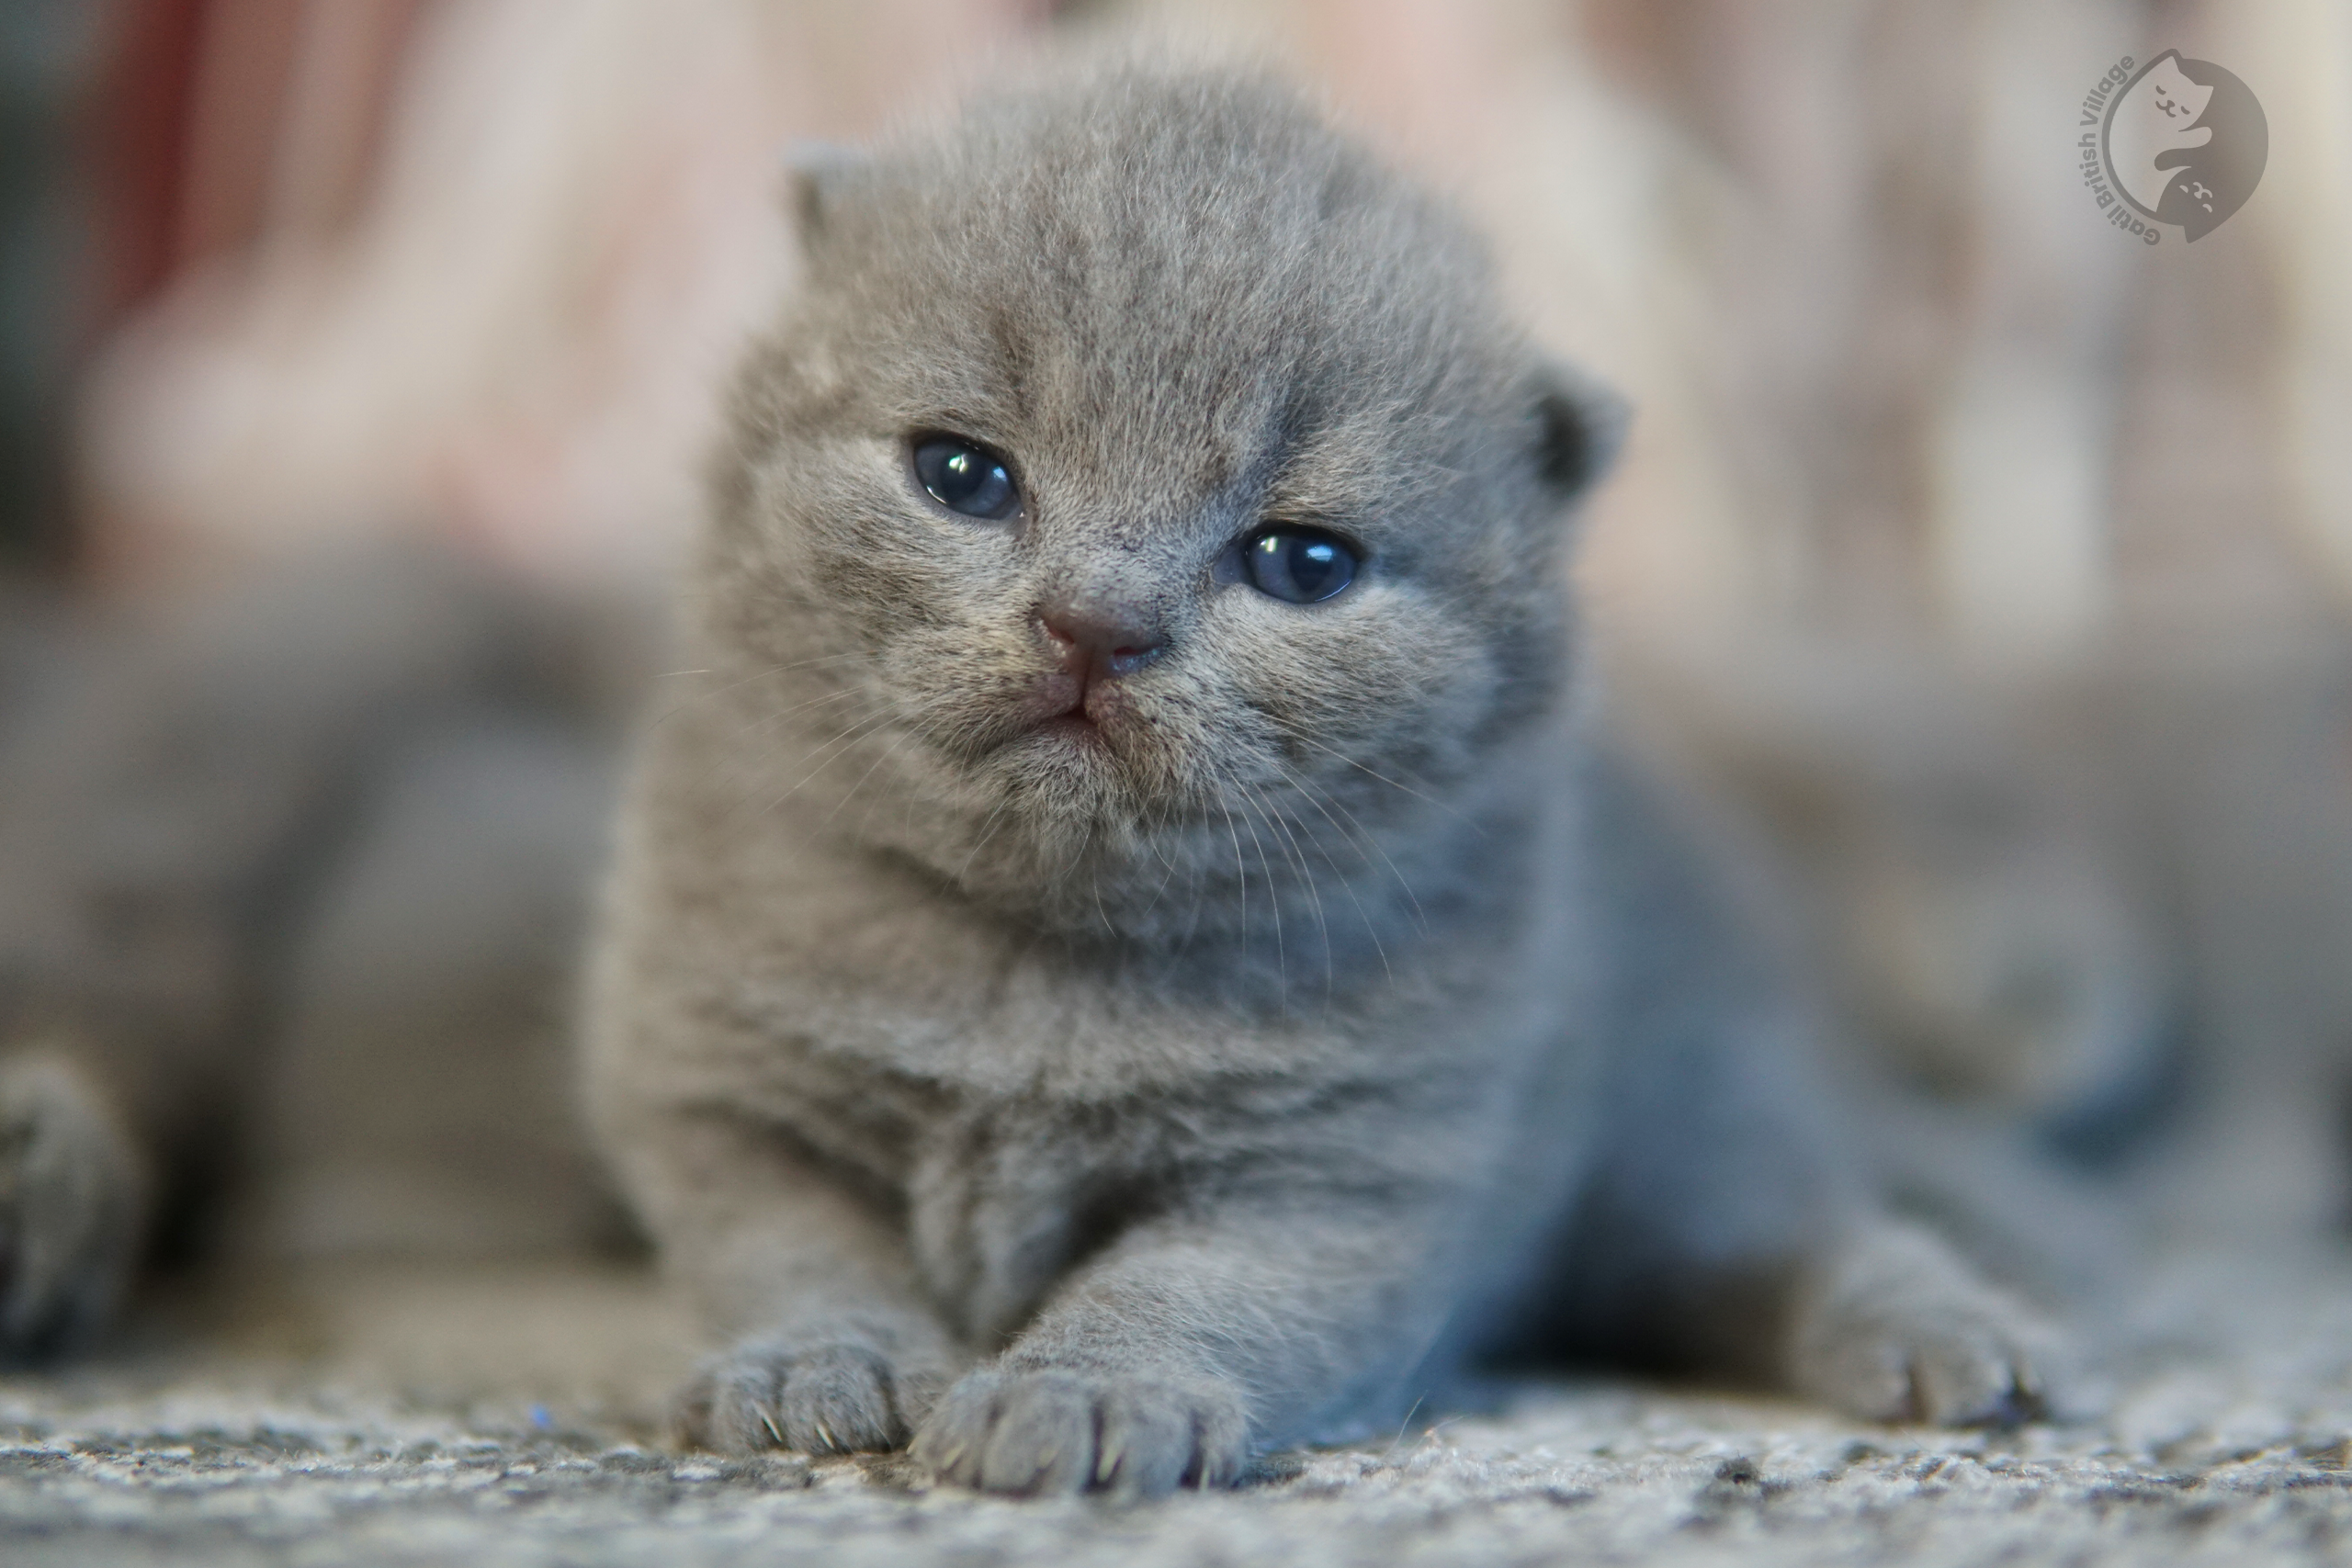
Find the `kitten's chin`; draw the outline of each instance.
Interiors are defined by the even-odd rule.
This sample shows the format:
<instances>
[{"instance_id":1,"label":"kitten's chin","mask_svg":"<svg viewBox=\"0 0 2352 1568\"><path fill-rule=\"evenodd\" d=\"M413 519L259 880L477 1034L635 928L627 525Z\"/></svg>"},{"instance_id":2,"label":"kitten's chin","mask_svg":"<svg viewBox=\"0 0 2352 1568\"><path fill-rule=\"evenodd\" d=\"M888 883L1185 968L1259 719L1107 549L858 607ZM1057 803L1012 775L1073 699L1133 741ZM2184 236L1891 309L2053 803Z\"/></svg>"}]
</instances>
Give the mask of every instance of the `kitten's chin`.
<instances>
[{"instance_id":1,"label":"kitten's chin","mask_svg":"<svg viewBox=\"0 0 2352 1568\"><path fill-rule=\"evenodd\" d=\"M1081 710L1075 709L1047 719L1037 725L1032 732L1049 744L1100 748L1108 745L1101 727Z\"/></svg>"},{"instance_id":2,"label":"kitten's chin","mask_svg":"<svg viewBox=\"0 0 2352 1568\"><path fill-rule=\"evenodd\" d=\"M1149 760L1138 758L1115 731L1073 713L1039 723L996 750L973 778L988 806L974 831L986 837L993 852L978 856L974 869L1002 857L1021 866L1020 879L1034 889L1039 877L1082 876L1091 886L1100 867L1149 854L1143 842L1145 821L1167 815L1172 805L1148 785L1154 773Z\"/></svg>"},{"instance_id":3,"label":"kitten's chin","mask_svg":"<svg viewBox=\"0 0 2352 1568\"><path fill-rule=\"evenodd\" d=\"M1044 720L1002 749L991 761L999 785L1015 798L1023 813L1053 818L1057 829L1091 837L1091 830L1125 816L1132 801L1127 772L1113 737L1083 714L1072 713Z\"/></svg>"},{"instance_id":4,"label":"kitten's chin","mask_svg":"<svg viewBox=\"0 0 2352 1568\"><path fill-rule=\"evenodd\" d=\"M1113 810L1130 804L1138 774L1153 772L1156 760L1148 735L1139 734L1134 720L1119 710L1103 711L1087 704L1035 718L1005 745L992 761L1004 772L1001 776L1023 793L1087 812Z\"/></svg>"}]
</instances>

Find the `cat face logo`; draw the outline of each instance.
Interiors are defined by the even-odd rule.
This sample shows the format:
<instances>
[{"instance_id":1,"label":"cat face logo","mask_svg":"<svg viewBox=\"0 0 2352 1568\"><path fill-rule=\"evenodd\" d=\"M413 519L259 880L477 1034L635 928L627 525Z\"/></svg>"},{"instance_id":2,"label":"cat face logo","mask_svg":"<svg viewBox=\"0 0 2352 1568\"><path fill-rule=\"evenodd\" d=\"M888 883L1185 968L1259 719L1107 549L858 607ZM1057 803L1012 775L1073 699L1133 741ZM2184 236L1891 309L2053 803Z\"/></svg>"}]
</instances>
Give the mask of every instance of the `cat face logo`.
<instances>
[{"instance_id":1,"label":"cat face logo","mask_svg":"<svg viewBox=\"0 0 2352 1568\"><path fill-rule=\"evenodd\" d=\"M2182 228L2191 243L2230 218L2252 196L2267 163L2267 126L2261 106L2244 82L2224 68L2167 51L2108 93L2099 134L2101 164L2109 189L2141 218ZM2148 235L2153 244L2154 231L2119 223ZM2108 191L2100 191L2101 205L2108 206Z\"/></svg>"}]
</instances>

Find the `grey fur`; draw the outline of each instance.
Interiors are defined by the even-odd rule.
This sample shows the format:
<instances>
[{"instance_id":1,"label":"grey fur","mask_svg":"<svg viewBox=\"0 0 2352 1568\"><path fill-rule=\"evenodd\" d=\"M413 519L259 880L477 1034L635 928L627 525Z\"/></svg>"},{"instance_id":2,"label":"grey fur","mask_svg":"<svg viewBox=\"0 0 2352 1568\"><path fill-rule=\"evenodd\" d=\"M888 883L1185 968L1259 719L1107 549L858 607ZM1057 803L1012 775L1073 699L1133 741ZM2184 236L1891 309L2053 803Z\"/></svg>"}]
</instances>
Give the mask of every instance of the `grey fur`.
<instances>
[{"instance_id":1,"label":"grey fur","mask_svg":"<svg viewBox=\"0 0 2352 1568\"><path fill-rule=\"evenodd\" d=\"M1870 1415L1967 1421L2015 1415L2036 1396L2027 1318L1864 1192L1800 1050L1807 1025L1648 786L1587 733L1565 574L1572 501L1607 457L1609 419L1501 314L1482 250L1440 206L1391 177L1281 86L1248 76L1119 68L986 100L951 132L811 175L806 287L741 372L690 601L703 689L649 730L624 822L592 986L586 1084L600 1134L668 1263L732 1343L686 1393L686 1435L715 1446L864 1450L908 1441L936 1474L992 1490L1148 1493L1234 1478L1253 1449L1391 1426L1470 1355L1504 1347L1611 1352L1745 1371ZM1265 517L1321 522L1366 547L1358 584L1322 605L1284 604L1230 580L1228 546ZM910 433L976 437L1011 457L1027 500L1014 524L976 524L932 505L910 477ZM1077 678L1039 625L1044 615L1098 628L1102 656ZM1096 737L1039 728L1084 693Z\"/></svg>"},{"instance_id":2,"label":"grey fur","mask_svg":"<svg viewBox=\"0 0 2352 1568\"><path fill-rule=\"evenodd\" d=\"M563 1089L564 1001L610 793L613 713L634 700L636 678L593 657L628 626L612 614L514 592L432 552L386 551L311 560L158 612L51 604L17 654L0 646L0 1362L84 1348L112 1319L152 1239L185 1245L224 1231L232 1251L498 1251L576 1246L615 1228Z\"/></svg>"}]
</instances>

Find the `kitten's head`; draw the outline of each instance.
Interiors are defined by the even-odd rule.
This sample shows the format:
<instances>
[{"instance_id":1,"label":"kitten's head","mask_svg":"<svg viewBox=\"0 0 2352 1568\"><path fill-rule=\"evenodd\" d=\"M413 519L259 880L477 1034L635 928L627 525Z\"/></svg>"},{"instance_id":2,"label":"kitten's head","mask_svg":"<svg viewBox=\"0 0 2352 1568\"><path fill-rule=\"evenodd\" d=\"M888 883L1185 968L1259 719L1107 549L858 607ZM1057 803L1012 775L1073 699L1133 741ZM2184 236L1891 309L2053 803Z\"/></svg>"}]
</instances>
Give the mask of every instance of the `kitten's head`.
<instances>
[{"instance_id":1,"label":"kitten's head","mask_svg":"<svg viewBox=\"0 0 2352 1568\"><path fill-rule=\"evenodd\" d=\"M707 627L735 677L770 683L760 746L811 828L905 855L973 895L1047 924L1138 932L1268 919L1288 900L1387 899L1431 822L1461 811L1498 751L1557 706L1568 663L1563 513L1607 459L1615 427L1604 398L1546 366L1499 312L1484 252L1442 209L1386 174L1288 93L1259 79L1125 70L982 105L946 135L864 158L820 158L799 175L806 280L781 330L752 355L740 387L707 565Z\"/></svg>"}]
</instances>

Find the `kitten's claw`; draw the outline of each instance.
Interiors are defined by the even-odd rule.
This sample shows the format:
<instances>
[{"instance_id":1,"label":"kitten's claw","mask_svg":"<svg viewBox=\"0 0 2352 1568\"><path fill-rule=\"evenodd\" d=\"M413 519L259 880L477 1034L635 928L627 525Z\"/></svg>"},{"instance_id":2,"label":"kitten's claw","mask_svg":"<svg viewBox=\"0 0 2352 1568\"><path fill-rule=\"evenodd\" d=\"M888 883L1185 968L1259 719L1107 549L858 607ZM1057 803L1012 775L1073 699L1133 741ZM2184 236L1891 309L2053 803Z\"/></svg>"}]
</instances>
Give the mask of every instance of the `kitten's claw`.
<instances>
[{"instance_id":1,"label":"kitten's claw","mask_svg":"<svg viewBox=\"0 0 2352 1568\"><path fill-rule=\"evenodd\" d=\"M1247 1448L1247 1414L1237 1392L1215 1382L1170 1382L1047 1369L1026 1371L980 1371L960 1380L920 1429L911 1452L941 1479L987 1491L1029 1495L1067 1495L1092 1489L1124 1498L1157 1497L1185 1485L1206 1487L1227 1484L1241 1472Z\"/></svg>"},{"instance_id":2,"label":"kitten's claw","mask_svg":"<svg viewBox=\"0 0 2352 1568\"><path fill-rule=\"evenodd\" d=\"M734 1453L777 1448L814 1455L891 1449L904 1443L941 1382L935 1374L899 1368L883 1352L868 1345L811 1337L750 1340L704 1364L677 1403L677 1434L685 1444Z\"/></svg>"},{"instance_id":3,"label":"kitten's claw","mask_svg":"<svg viewBox=\"0 0 2352 1568\"><path fill-rule=\"evenodd\" d=\"M2044 1382L2056 1339L2028 1308L1983 1283L1933 1238L1907 1228L1889 1227L1856 1241L1840 1253L1798 1301L1791 1352L1791 1379L1800 1393L1869 1419L1952 1426L2015 1424L2046 1416L2050 1404Z\"/></svg>"},{"instance_id":4,"label":"kitten's claw","mask_svg":"<svg viewBox=\"0 0 2352 1568\"><path fill-rule=\"evenodd\" d=\"M64 1056L26 1051L0 1061L0 1358L17 1359L55 1353L83 1345L107 1325L120 1302L143 1242L147 1185L142 1162L96 1085Z\"/></svg>"}]
</instances>

